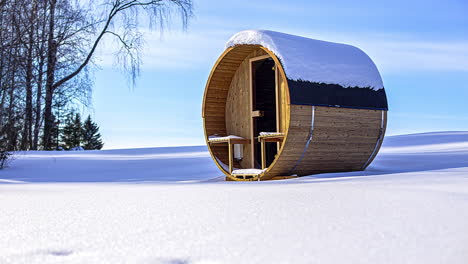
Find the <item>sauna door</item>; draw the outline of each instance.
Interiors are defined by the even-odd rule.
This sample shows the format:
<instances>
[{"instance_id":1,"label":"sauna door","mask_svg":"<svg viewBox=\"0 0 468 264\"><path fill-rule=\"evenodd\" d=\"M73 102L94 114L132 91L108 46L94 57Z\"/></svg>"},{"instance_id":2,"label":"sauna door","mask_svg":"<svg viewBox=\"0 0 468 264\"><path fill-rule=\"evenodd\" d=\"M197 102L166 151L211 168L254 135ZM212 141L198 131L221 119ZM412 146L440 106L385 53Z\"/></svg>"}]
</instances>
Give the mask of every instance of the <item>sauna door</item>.
<instances>
[{"instance_id":1,"label":"sauna door","mask_svg":"<svg viewBox=\"0 0 468 264\"><path fill-rule=\"evenodd\" d=\"M252 102L252 135L253 163L253 167L257 168L261 168L261 153L260 144L257 139L261 131L262 132L277 132L276 81L276 69L274 60L270 57L257 60L251 60ZM277 152L277 144L267 143L266 146L266 166L268 167L273 161Z\"/></svg>"}]
</instances>

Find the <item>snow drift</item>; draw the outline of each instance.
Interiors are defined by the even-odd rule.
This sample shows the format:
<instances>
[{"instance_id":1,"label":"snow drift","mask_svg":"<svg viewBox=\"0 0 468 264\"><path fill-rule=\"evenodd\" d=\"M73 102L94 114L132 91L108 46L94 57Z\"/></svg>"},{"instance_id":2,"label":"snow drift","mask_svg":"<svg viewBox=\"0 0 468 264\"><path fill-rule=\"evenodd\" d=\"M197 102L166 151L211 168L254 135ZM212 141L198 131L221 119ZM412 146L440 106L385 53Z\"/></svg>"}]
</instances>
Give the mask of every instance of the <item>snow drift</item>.
<instances>
[{"instance_id":1,"label":"snow drift","mask_svg":"<svg viewBox=\"0 0 468 264\"><path fill-rule=\"evenodd\" d=\"M383 147L373 164L364 172L322 174L288 180L265 182L224 182L211 161L205 147L191 147L69 152L29 152L21 154L11 167L0 172L0 178L5 182L26 182L30 184L0 184L0 263L220 263L466 263L468 256L468 132L442 132L386 137Z\"/></svg>"}]
</instances>

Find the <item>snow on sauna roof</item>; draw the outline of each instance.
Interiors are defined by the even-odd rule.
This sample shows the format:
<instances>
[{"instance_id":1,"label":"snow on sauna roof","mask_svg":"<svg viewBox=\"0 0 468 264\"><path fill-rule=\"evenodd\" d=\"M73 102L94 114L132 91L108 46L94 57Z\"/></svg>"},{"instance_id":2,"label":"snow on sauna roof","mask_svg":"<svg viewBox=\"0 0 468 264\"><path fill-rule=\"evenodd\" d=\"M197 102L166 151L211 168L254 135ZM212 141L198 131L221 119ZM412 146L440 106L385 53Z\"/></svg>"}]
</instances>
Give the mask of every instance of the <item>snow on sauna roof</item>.
<instances>
[{"instance_id":1,"label":"snow on sauna roof","mask_svg":"<svg viewBox=\"0 0 468 264\"><path fill-rule=\"evenodd\" d=\"M226 44L226 48L241 44L261 45L274 53L280 60L288 79L330 84L337 84L343 87L359 87L364 88L369 87L375 90L383 89L383 83L377 68L373 62L362 50L350 45L336 43L306 38L278 32L265 30L247 30L234 34Z\"/></svg>"}]
</instances>

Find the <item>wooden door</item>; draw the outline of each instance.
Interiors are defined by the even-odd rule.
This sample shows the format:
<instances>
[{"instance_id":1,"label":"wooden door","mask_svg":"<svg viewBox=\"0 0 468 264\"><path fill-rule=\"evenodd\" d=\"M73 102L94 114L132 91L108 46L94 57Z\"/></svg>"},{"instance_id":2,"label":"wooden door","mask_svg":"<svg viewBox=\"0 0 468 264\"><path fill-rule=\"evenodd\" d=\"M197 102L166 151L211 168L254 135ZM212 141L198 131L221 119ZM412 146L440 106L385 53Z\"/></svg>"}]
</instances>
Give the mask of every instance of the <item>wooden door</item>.
<instances>
[{"instance_id":1,"label":"wooden door","mask_svg":"<svg viewBox=\"0 0 468 264\"><path fill-rule=\"evenodd\" d=\"M274 60L270 57L261 56L256 58L251 59L251 91L252 99L251 103L252 115L252 140L251 144L252 150L252 162L254 168L261 168L261 158L260 145L257 139L260 132L278 132L278 117L277 100L278 96L277 91L277 79L276 68ZM266 149L265 151L267 168L272 161L273 161L278 150L277 145L273 143L266 144Z\"/></svg>"}]
</instances>

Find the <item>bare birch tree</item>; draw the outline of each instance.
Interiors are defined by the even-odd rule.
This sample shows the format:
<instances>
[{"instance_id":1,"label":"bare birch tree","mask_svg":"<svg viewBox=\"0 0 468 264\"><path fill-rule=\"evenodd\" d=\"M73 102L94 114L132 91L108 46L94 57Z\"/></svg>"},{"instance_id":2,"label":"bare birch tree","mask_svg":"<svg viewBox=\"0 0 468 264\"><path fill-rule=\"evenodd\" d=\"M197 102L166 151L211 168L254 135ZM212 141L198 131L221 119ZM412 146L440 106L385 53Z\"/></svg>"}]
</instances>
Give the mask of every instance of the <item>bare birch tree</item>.
<instances>
[{"instance_id":1,"label":"bare birch tree","mask_svg":"<svg viewBox=\"0 0 468 264\"><path fill-rule=\"evenodd\" d=\"M92 89L93 60L97 49L105 38L114 39L119 44L115 51L115 56L124 70L134 83L139 73L144 34L142 28L162 30L172 23L174 17L179 17L184 28L192 15L192 0L112 0L90 1L86 3L82 0L0 0L0 150L33 149L53 149L52 138L56 138L52 131L56 131L56 122L60 117L60 110L77 103L85 106L89 105Z\"/></svg>"}]
</instances>

